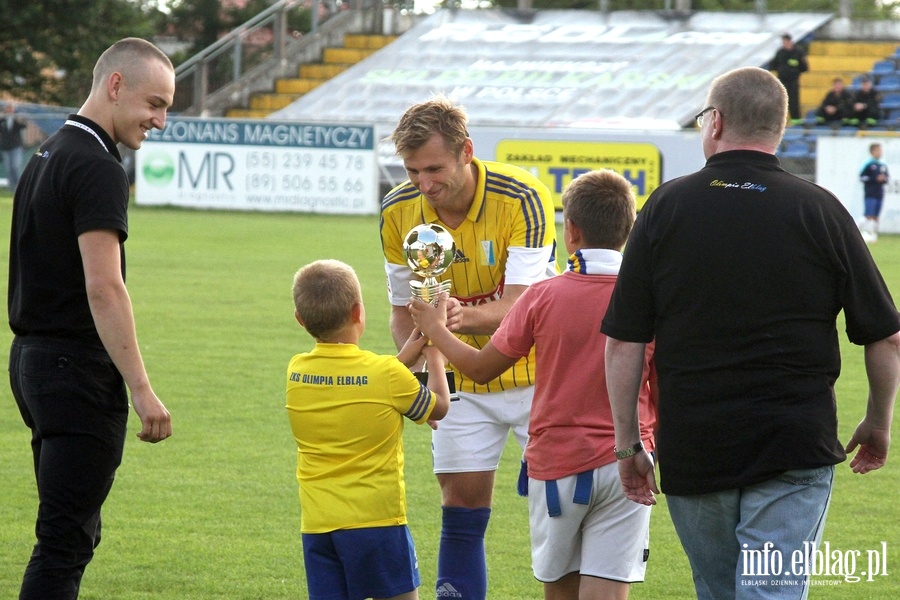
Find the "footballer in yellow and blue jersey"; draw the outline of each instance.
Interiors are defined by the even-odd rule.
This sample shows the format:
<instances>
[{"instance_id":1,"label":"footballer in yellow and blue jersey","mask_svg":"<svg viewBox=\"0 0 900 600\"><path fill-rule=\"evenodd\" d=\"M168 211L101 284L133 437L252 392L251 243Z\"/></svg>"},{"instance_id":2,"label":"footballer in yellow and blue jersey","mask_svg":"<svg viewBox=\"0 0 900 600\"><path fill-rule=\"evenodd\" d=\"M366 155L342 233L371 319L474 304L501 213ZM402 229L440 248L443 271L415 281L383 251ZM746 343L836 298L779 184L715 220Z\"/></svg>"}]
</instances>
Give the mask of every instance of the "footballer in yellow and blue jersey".
<instances>
[{"instance_id":1,"label":"footballer in yellow and blue jersey","mask_svg":"<svg viewBox=\"0 0 900 600\"><path fill-rule=\"evenodd\" d=\"M420 383L409 369L394 356L384 356L362 350L357 345L318 342L312 351L293 356L287 371L287 411L298 449L297 473L301 507L301 532L306 533L323 533L337 530L405 525L407 521L404 474L403 431L405 417L419 424L425 423L436 405L436 395Z\"/></svg>"},{"instance_id":2,"label":"footballer in yellow and blue jersey","mask_svg":"<svg viewBox=\"0 0 900 600\"><path fill-rule=\"evenodd\" d=\"M381 210L381 239L386 262L390 303L395 306L404 306L410 298L409 282L415 277L407 265L403 250L403 240L411 228L422 223L439 223L451 231L456 245L456 255L451 267L437 279L452 281L450 295L464 305L476 305L494 301L502 297L505 285L529 285L557 274L555 208L549 191L542 182L525 170L511 165L472 158L472 163L477 169L477 185L473 201L465 220L455 229L444 224L421 192L409 181L397 186L384 197ZM483 385L475 383L456 371L457 387L461 392L478 393L495 392L534 384L534 353L518 362L501 376ZM473 347L482 348L490 338L486 335L459 335L460 339Z\"/></svg>"}]
</instances>

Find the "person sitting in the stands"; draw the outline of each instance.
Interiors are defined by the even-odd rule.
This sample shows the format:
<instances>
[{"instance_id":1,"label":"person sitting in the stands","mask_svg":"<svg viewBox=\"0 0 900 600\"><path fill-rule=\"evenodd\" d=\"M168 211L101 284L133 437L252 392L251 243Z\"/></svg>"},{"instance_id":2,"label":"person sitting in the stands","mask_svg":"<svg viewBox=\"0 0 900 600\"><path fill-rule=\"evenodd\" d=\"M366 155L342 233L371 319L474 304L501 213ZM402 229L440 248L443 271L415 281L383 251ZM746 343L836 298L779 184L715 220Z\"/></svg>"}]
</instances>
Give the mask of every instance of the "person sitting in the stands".
<instances>
[{"instance_id":1,"label":"person sitting in the stands","mask_svg":"<svg viewBox=\"0 0 900 600\"><path fill-rule=\"evenodd\" d=\"M855 91L852 104L849 124L864 127L872 126L876 125L881 116L880 103L880 95L874 87L871 79L864 74L860 79L860 87Z\"/></svg>"},{"instance_id":2,"label":"person sitting in the stands","mask_svg":"<svg viewBox=\"0 0 900 600\"><path fill-rule=\"evenodd\" d=\"M818 123L839 124L845 120L850 118L852 113L853 97L850 91L845 88L843 79L838 77L833 80L831 89L826 95L817 111L816 115Z\"/></svg>"}]
</instances>

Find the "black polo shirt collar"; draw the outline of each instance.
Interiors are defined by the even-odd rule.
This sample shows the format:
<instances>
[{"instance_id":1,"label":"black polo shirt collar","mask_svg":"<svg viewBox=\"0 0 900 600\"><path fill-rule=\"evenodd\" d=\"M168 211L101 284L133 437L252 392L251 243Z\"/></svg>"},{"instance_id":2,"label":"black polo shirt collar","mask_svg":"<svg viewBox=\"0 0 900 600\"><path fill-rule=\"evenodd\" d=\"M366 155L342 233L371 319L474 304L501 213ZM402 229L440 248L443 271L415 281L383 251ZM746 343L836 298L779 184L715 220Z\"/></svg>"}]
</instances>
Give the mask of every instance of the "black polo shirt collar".
<instances>
[{"instance_id":1,"label":"black polo shirt collar","mask_svg":"<svg viewBox=\"0 0 900 600\"><path fill-rule=\"evenodd\" d=\"M715 154L707 159L706 166L714 166L731 162L754 163L763 166L780 167L780 162L776 155L754 150L730 150Z\"/></svg>"},{"instance_id":2,"label":"black polo shirt collar","mask_svg":"<svg viewBox=\"0 0 900 600\"><path fill-rule=\"evenodd\" d=\"M121 163L122 159L117 146L105 130L90 119L77 114L70 114L64 125L70 127L80 129L88 134L93 136L101 146L119 162Z\"/></svg>"}]
</instances>

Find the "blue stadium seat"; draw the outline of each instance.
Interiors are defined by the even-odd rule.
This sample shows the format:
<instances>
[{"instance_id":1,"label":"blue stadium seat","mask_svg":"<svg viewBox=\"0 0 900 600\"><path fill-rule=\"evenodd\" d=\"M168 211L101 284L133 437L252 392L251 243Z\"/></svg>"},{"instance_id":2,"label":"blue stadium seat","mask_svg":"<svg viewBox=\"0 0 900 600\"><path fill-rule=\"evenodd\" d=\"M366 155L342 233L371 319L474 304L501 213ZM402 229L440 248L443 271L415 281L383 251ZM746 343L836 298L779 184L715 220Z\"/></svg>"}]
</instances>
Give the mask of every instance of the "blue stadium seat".
<instances>
[{"instance_id":1,"label":"blue stadium seat","mask_svg":"<svg viewBox=\"0 0 900 600\"><path fill-rule=\"evenodd\" d=\"M807 134L805 130L800 129L796 129L786 128L786 129L782 138L780 149L781 147L782 149L788 145L800 140L804 140Z\"/></svg>"},{"instance_id":2,"label":"blue stadium seat","mask_svg":"<svg viewBox=\"0 0 900 600\"><path fill-rule=\"evenodd\" d=\"M814 108L807 111L803 118L803 126L807 128L817 125L816 117L817 109Z\"/></svg>"},{"instance_id":3,"label":"blue stadium seat","mask_svg":"<svg viewBox=\"0 0 900 600\"><path fill-rule=\"evenodd\" d=\"M872 70L872 73L876 75L891 73L897 72L897 69L895 61L891 59L883 59L885 60L880 60L874 63Z\"/></svg>"},{"instance_id":4,"label":"blue stadium seat","mask_svg":"<svg viewBox=\"0 0 900 600\"><path fill-rule=\"evenodd\" d=\"M783 139L782 144L780 145L778 154L785 158L813 158L815 155L813 148L814 141L809 138L803 137Z\"/></svg>"},{"instance_id":5,"label":"blue stadium seat","mask_svg":"<svg viewBox=\"0 0 900 600\"><path fill-rule=\"evenodd\" d=\"M900 91L900 74L895 73L881 75L878 79L875 88L880 92L884 93Z\"/></svg>"},{"instance_id":6,"label":"blue stadium seat","mask_svg":"<svg viewBox=\"0 0 900 600\"><path fill-rule=\"evenodd\" d=\"M894 92L892 93L888 93L883 95L881 100L880 107L882 110L887 111L900 108L900 92Z\"/></svg>"}]
</instances>

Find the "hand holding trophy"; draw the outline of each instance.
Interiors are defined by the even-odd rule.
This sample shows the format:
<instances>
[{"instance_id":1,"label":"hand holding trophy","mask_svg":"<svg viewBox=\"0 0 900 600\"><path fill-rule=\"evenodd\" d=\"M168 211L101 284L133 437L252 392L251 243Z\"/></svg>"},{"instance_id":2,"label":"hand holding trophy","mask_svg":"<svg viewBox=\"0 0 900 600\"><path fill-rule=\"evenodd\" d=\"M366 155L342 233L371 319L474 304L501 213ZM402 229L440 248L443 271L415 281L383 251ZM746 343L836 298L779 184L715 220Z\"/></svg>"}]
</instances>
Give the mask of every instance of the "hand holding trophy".
<instances>
[{"instance_id":1,"label":"hand holding trophy","mask_svg":"<svg viewBox=\"0 0 900 600\"><path fill-rule=\"evenodd\" d=\"M404 238L403 248L409 268L423 280L409 282L412 296L436 306L441 292L450 292L451 280L438 281L437 277L446 271L451 265L455 256L455 241L447 229L437 224L421 224L410 230ZM457 400L454 373L448 370L446 374L452 400ZM427 380L427 364L422 373L415 373L423 383Z\"/></svg>"}]
</instances>

